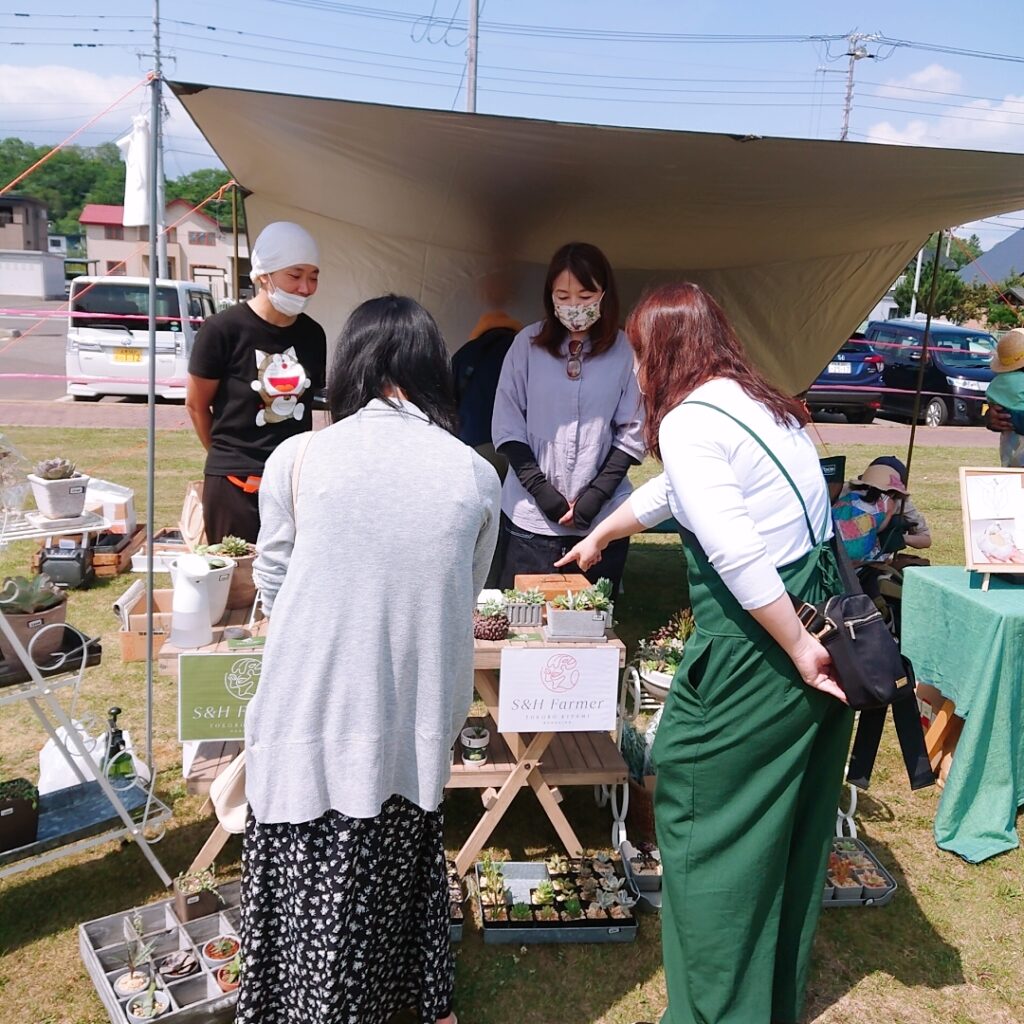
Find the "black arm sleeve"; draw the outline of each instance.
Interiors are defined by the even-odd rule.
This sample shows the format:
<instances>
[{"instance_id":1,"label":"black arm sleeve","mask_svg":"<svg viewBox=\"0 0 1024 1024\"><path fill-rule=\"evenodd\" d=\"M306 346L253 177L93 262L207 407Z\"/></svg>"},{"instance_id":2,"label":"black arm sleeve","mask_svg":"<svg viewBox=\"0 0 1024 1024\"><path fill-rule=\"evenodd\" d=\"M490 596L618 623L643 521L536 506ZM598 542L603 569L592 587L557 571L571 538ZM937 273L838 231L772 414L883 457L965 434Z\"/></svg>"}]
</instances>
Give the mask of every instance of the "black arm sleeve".
<instances>
[{"instance_id":1,"label":"black arm sleeve","mask_svg":"<svg viewBox=\"0 0 1024 1024\"><path fill-rule=\"evenodd\" d=\"M506 457L523 486L534 499L546 517L556 523L568 510L569 506L567 501L549 482L539 467L532 451L525 442L509 441L501 445L497 450Z\"/></svg>"},{"instance_id":2,"label":"black arm sleeve","mask_svg":"<svg viewBox=\"0 0 1024 1024\"><path fill-rule=\"evenodd\" d=\"M609 501L631 466L639 464L637 460L621 449L613 446L597 475L588 487L580 494L575 503L573 523L576 529L587 531L605 503Z\"/></svg>"}]
</instances>

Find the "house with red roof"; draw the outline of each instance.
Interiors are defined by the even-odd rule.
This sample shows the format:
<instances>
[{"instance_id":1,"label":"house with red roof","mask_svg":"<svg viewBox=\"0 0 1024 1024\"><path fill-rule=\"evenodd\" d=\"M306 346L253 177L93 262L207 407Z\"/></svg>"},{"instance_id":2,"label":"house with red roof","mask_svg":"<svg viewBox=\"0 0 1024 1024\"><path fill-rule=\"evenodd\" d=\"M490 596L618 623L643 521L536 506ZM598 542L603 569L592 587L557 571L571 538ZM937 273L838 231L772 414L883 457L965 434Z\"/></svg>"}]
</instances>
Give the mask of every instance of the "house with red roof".
<instances>
[{"instance_id":1,"label":"house with red roof","mask_svg":"<svg viewBox=\"0 0 1024 1024\"><path fill-rule=\"evenodd\" d=\"M230 298L233 276L234 240L230 232L222 231L216 220L183 199L174 199L166 205L168 276L172 279L189 280L209 286L216 300ZM96 273L105 275L143 277L149 274L149 226L123 226L123 207L119 205L86 204L79 219L83 230L88 261L95 261ZM241 232L238 241L240 281L242 288L248 287L249 264L247 238Z\"/></svg>"}]
</instances>

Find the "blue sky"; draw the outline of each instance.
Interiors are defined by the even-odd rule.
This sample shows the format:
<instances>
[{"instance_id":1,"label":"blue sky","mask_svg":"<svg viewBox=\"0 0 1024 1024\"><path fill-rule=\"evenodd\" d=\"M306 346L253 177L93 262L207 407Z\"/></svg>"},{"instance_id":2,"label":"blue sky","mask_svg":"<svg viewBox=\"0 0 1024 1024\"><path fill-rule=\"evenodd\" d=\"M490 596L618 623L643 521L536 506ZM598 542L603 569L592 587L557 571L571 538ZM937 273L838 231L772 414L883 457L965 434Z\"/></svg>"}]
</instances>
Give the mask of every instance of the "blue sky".
<instances>
[{"instance_id":1,"label":"blue sky","mask_svg":"<svg viewBox=\"0 0 1024 1024\"><path fill-rule=\"evenodd\" d=\"M868 56L856 63L850 140L1024 152L1024 39L1010 29L1021 24L1020 0L994 0L979 18L973 5L937 0L927 3L694 2L482 0L477 109L489 113L627 125L836 139L840 130L847 63L845 41L801 41L798 37L880 33L889 40L1023 56L1017 60L991 59L867 41ZM465 0L387 0L375 4L314 0L161 0L166 76L210 84L429 107L465 109ZM151 65L151 3L146 0L113 0L86 6L64 0L0 0L0 136L15 135L37 142L57 142L128 90ZM170 176L216 162L183 111L172 102L167 134L167 172ZM90 145L119 137L146 102L140 89L78 139ZM988 246L1024 224L1022 213L975 225ZM739 41L738 37L796 37L791 41Z\"/></svg>"}]
</instances>

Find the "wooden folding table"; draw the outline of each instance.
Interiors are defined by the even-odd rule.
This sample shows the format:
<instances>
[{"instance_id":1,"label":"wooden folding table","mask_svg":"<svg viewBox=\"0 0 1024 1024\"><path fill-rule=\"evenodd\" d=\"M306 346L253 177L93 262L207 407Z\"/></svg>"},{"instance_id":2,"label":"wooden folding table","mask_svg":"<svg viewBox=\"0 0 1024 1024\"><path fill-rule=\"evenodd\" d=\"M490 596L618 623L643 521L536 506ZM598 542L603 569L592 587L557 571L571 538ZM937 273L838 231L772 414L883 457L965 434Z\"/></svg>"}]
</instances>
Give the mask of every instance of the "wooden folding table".
<instances>
[{"instance_id":1,"label":"wooden folding table","mask_svg":"<svg viewBox=\"0 0 1024 1024\"><path fill-rule=\"evenodd\" d=\"M481 797L485 811L455 859L458 874L465 875L519 791L527 787L532 789L571 857L582 854L581 844L559 805L562 798L557 787L573 785L624 785L628 776L626 764L612 734L600 732L548 732L532 734L498 733L499 672L502 650L509 647L572 649L594 645L586 643L546 643L539 641L475 641L474 656L475 689L488 710L487 718L469 722L487 727L491 734L486 765L464 765L456 755L448 788L474 788L483 790ZM625 665L625 645L611 635L606 642L617 649L619 668Z\"/></svg>"}]
</instances>

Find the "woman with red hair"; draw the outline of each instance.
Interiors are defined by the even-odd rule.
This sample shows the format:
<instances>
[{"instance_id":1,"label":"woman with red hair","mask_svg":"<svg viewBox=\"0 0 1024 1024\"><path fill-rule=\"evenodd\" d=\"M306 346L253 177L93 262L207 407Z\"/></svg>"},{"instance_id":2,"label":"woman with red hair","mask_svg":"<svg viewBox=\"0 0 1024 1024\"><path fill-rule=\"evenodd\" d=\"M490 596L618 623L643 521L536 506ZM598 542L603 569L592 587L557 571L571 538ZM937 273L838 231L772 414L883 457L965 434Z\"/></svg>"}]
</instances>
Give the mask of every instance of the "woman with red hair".
<instances>
[{"instance_id":1,"label":"woman with red hair","mask_svg":"<svg viewBox=\"0 0 1024 1024\"><path fill-rule=\"evenodd\" d=\"M814 446L802 429L809 417L802 405L773 386L751 363L719 304L697 284L669 284L648 292L630 316L625 329L636 354L638 381L646 403L646 446L663 463L664 473L642 487L565 557L587 568L598 562L606 545L674 515L681 525L695 628L667 698L653 753L657 774L655 817L664 872L663 949L669 1004L662 1024L792 1024L800 1019L809 959L852 722L826 650L800 625L790 596L813 603L840 591L828 497Z\"/></svg>"}]
</instances>

